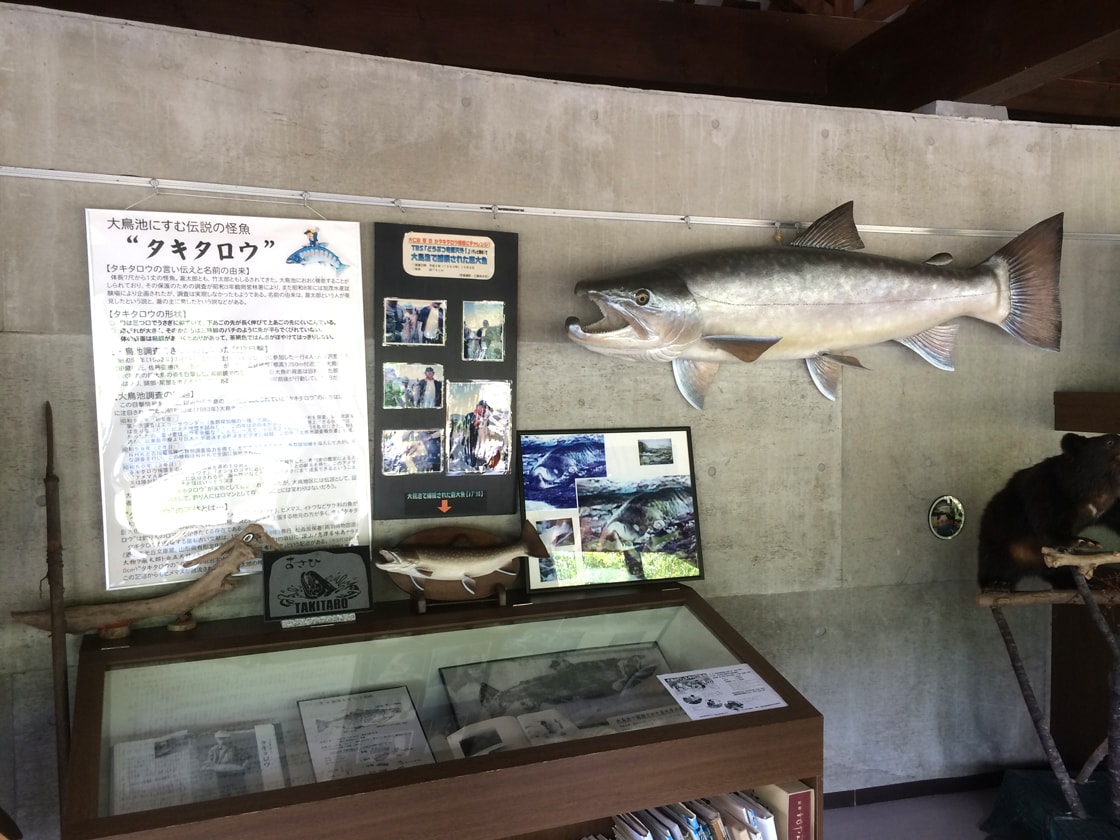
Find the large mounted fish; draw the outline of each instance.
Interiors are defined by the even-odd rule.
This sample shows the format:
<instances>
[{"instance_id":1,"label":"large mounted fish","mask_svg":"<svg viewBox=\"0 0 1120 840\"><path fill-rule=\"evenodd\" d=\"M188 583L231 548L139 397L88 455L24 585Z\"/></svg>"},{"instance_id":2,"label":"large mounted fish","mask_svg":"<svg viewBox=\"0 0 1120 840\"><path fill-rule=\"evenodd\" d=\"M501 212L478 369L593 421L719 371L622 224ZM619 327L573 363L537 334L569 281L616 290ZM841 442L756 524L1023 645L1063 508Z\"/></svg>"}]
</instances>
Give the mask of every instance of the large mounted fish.
<instances>
[{"instance_id":1,"label":"large mounted fish","mask_svg":"<svg viewBox=\"0 0 1120 840\"><path fill-rule=\"evenodd\" d=\"M1063 227L1062 213L1038 223L978 265L960 270L946 266L952 258L941 253L922 264L852 251L863 247L849 201L817 220L787 246L747 248L681 257L610 280L578 282L574 290L597 304L603 319L584 327L576 317L567 320L569 338L590 351L632 359L672 363L678 389L693 406L699 409L721 362L804 359L814 383L824 396L835 400L842 365L863 365L847 351L888 341L900 342L939 369L952 370L958 317L970 317L996 324L1021 340L1047 350L1059 349L1061 328L1059 280Z\"/></svg>"}]
</instances>

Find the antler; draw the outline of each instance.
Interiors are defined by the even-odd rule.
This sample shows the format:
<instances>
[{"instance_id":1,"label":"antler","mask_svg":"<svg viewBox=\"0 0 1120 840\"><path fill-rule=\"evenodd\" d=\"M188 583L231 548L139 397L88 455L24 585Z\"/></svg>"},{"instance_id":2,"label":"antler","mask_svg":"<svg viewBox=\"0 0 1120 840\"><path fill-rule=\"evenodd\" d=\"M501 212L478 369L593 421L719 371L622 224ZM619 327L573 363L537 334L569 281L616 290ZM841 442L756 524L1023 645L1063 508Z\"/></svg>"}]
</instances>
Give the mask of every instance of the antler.
<instances>
[{"instance_id":1,"label":"antler","mask_svg":"<svg viewBox=\"0 0 1120 840\"><path fill-rule=\"evenodd\" d=\"M173 593L147 599L65 607L66 633L79 634L143 618L166 615L183 615L222 592L232 590L236 584L229 578L239 571L242 564L258 556L265 549L279 549L280 545L258 524L252 523L212 551L184 563L185 568L214 561L215 565L200 578ZM48 610L32 611L12 611L12 618L37 629L50 630L50 615Z\"/></svg>"}]
</instances>

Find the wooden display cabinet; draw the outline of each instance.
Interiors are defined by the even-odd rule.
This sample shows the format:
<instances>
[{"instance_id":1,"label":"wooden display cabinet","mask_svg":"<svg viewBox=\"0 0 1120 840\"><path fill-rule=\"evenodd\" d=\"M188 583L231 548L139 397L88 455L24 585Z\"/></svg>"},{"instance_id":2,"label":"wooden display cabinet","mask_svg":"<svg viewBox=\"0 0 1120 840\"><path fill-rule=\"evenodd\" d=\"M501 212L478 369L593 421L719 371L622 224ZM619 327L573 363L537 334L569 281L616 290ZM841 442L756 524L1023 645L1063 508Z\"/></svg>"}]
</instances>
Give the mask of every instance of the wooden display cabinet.
<instances>
[{"instance_id":1,"label":"wooden display cabinet","mask_svg":"<svg viewBox=\"0 0 1120 840\"><path fill-rule=\"evenodd\" d=\"M181 634L159 629L137 631L122 643L86 636L80 656L67 796L62 819L62 840L110 837L153 838L237 837L282 840L301 838L501 838L576 839L593 830L610 834L610 815L774 782L803 781L815 789L815 836L822 837L823 720L821 714L690 588L677 587L508 606L444 606L416 616L403 601L379 605L373 614L345 625L284 629L255 618L211 622ZM656 641L672 673L746 663L786 702L784 707L668 724L453 759L446 737L456 726L439 669L448 666ZM185 731L211 731L253 719L279 723L290 786L112 815L113 745ZM316 783L298 708L299 700L407 685L436 762ZM665 690L665 706L677 705Z\"/></svg>"}]
</instances>

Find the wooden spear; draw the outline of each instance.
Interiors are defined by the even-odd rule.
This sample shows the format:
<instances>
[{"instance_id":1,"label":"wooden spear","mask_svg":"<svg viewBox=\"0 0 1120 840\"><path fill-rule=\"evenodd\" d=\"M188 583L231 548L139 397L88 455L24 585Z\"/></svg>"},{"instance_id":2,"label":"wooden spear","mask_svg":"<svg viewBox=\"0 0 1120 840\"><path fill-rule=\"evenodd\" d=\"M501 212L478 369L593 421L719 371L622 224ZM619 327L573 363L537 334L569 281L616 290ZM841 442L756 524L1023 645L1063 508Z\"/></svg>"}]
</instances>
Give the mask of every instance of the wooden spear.
<instances>
[{"instance_id":1,"label":"wooden spear","mask_svg":"<svg viewBox=\"0 0 1120 840\"><path fill-rule=\"evenodd\" d=\"M47 541L47 578L49 590L50 623L59 801L64 806L66 795L66 771L70 747L70 712L68 678L68 667L61 530L61 519L59 493L59 480L54 470L54 444L53 413L51 405L48 401L45 406L47 462L44 480Z\"/></svg>"}]
</instances>

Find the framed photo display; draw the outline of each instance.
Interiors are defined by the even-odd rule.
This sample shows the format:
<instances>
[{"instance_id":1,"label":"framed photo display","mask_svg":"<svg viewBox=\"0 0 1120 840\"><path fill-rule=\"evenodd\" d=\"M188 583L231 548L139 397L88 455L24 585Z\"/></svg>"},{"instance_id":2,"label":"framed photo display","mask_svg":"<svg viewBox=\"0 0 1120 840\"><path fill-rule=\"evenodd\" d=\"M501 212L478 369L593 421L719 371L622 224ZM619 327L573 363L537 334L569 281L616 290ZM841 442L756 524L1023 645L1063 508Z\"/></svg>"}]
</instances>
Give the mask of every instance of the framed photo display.
<instances>
[{"instance_id":1,"label":"framed photo display","mask_svg":"<svg viewBox=\"0 0 1120 840\"><path fill-rule=\"evenodd\" d=\"M116 815L282 788L289 785L281 724L277 722L241 722L227 727L161 733L153 737L117 742L112 747L111 813Z\"/></svg>"},{"instance_id":2,"label":"framed photo display","mask_svg":"<svg viewBox=\"0 0 1120 840\"><path fill-rule=\"evenodd\" d=\"M374 319L376 339L374 426L373 518L382 519L505 514L516 512L517 492L513 407L516 366L518 238L514 233L378 223L374 227Z\"/></svg>"},{"instance_id":3,"label":"framed photo display","mask_svg":"<svg viewBox=\"0 0 1120 840\"><path fill-rule=\"evenodd\" d=\"M527 584L530 591L629 584L650 581L702 579L703 570L690 434L688 427L644 429L518 432L524 515L534 524L551 556L544 558L529 558Z\"/></svg>"},{"instance_id":4,"label":"framed photo display","mask_svg":"<svg viewBox=\"0 0 1120 840\"><path fill-rule=\"evenodd\" d=\"M630 716L648 716L652 711L676 704L656 677L669 672L670 668L656 642L637 643L539 654L441 667L440 673L459 727L475 727L482 722L517 718L530 732L541 712L550 711L558 730L580 730L585 733L598 727L624 725ZM476 729L471 736L478 739L481 733Z\"/></svg>"},{"instance_id":5,"label":"framed photo display","mask_svg":"<svg viewBox=\"0 0 1120 840\"><path fill-rule=\"evenodd\" d=\"M395 686L343 695L299 701L299 709L316 780L321 782L435 762L407 687Z\"/></svg>"}]
</instances>

